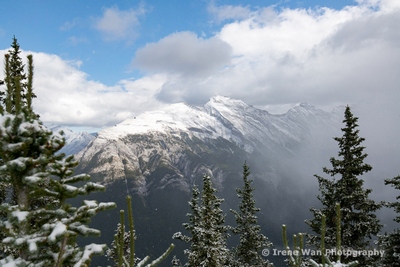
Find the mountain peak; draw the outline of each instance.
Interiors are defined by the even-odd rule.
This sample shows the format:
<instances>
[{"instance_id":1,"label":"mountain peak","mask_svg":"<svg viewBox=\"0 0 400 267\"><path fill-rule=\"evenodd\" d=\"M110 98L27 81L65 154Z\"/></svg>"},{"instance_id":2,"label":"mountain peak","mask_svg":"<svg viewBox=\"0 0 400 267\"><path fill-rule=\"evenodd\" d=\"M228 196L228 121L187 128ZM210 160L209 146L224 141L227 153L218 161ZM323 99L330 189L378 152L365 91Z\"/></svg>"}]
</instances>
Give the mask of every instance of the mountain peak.
<instances>
[{"instance_id":1,"label":"mountain peak","mask_svg":"<svg viewBox=\"0 0 400 267\"><path fill-rule=\"evenodd\" d=\"M316 110L316 107L312 105L307 102L301 102L293 106L290 110L302 109L311 110Z\"/></svg>"},{"instance_id":2,"label":"mountain peak","mask_svg":"<svg viewBox=\"0 0 400 267\"><path fill-rule=\"evenodd\" d=\"M86 132L74 132L70 129L66 127L57 125L52 123L48 123L44 125L54 133L60 133L61 130L64 134L63 135L66 141L66 145L59 151L66 154L66 155L70 155L75 154L84 149L91 141L95 139L95 136Z\"/></svg>"},{"instance_id":3,"label":"mountain peak","mask_svg":"<svg viewBox=\"0 0 400 267\"><path fill-rule=\"evenodd\" d=\"M160 132L164 132L168 129L173 129L186 130L185 120L189 120L197 108L191 107L184 103L175 103L162 108L162 109L150 111L142 113L135 117L126 120L112 127L103 130L98 134L102 136L103 135L117 139L122 136L125 136L129 134L141 134L154 131Z\"/></svg>"},{"instance_id":4,"label":"mountain peak","mask_svg":"<svg viewBox=\"0 0 400 267\"><path fill-rule=\"evenodd\" d=\"M204 107L191 106L184 103L179 103L171 104L161 109L152 111L145 112L133 118L128 119L112 127L102 130L99 134L100 137L104 137L116 139L127 135L138 134L144 134L150 132L156 132L167 133L179 131L189 132L199 137L204 136L211 138L223 137L229 139L231 130L226 127L220 116L215 116L215 113L222 114L227 117L238 116L239 119L249 108L254 109L254 108L240 100L236 100L223 96L213 96L210 100Z\"/></svg>"},{"instance_id":5,"label":"mountain peak","mask_svg":"<svg viewBox=\"0 0 400 267\"><path fill-rule=\"evenodd\" d=\"M303 102L299 103L300 108L301 107L308 108L316 109L314 108L316 107L306 102Z\"/></svg>"},{"instance_id":6,"label":"mountain peak","mask_svg":"<svg viewBox=\"0 0 400 267\"><path fill-rule=\"evenodd\" d=\"M289 109L287 113L289 116L294 113L311 114L316 113L320 113L321 111L314 106L306 102L300 102L293 107Z\"/></svg>"},{"instance_id":7,"label":"mountain peak","mask_svg":"<svg viewBox=\"0 0 400 267\"><path fill-rule=\"evenodd\" d=\"M250 107L250 106L241 100L234 99L230 98L231 97L216 95L218 96L215 96L211 97L209 101L205 106L223 106L231 108L233 107L238 108L243 108Z\"/></svg>"}]
</instances>

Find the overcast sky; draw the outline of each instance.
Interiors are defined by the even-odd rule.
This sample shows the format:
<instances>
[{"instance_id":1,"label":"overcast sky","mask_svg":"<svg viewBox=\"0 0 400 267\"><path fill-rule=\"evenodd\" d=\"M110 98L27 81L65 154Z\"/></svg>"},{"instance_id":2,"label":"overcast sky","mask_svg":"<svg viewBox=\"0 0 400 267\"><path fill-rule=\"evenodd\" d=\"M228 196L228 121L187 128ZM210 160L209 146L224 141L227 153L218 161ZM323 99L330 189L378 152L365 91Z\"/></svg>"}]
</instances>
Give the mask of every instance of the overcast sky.
<instances>
[{"instance_id":1,"label":"overcast sky","mask_svg":"<svg viewBox=\"0 0 400 267\"><path fill-rule=\"evenodd\" d=\"M7 1L1 5L0 36L1 55L9 49L14 34L17 38L23 50L34 55L34 89L38 97L34 102L34 107L44 121L63 125L101 128L118 123L125 119L169 104L183 101L195 105L204 105L212 95L223 95L238 99L273 113L279 113L300 102L307 102L319 108L329 110L338 105L347 104L355 105L392 118L393 123L400 123L400 0L332 0L222 1L216 0L178 1L104 1L46 1Z\"/></svg>"}]
</instances>

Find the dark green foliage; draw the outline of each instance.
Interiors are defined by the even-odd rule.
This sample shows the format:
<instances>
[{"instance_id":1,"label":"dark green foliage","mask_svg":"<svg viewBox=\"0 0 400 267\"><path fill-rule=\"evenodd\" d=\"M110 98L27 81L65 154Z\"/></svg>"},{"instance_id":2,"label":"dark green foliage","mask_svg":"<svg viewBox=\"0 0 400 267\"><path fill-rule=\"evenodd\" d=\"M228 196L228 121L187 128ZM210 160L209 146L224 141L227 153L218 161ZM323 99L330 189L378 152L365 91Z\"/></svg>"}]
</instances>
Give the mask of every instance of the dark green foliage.
<instances>
[{"instance_id":1,"label":"dark green foliage","mask_svg":"<svg viewBox=\"0 0 400 267\"><path fill-rule=\"evenodd\" d=\"M189 203L192 213L188 214L189 222L184 224L185 229L190 233L190 236L183 235L179 232L174 234L173 238L182 240L190 244L190 249L185 250L185 254L188 258L188 263L184 266L200 267L213 266L217 267L222 266L229 265L229 251L226 246L227 234L228 227L224 225L225 217L220 207L223 200L218 198L215 194L216 190L212 185L210 176L206 175L203 178L203 190L200 197L200 193L196 186L193 189L192 198Z\"/></svg>"},{"instance_id":2,"label":"dark green foliage","mask_svg":"<svg viewBox=\"0 0 400 267\"><path fill-rule=\"evenodd\" d=\"M400 223L400 204L399 199L400 201L400 196L399 194L396 198L397 202L394 202L388 203L388 207L393 208L394 210L397 214L396 218L394 220L395 222ZM385 185L390 185L396 189L396 190L400 190L400 176L397 176L391 179L386 179L385 181Z\"/></svg>"},{"instance_id":3,"label":"dark green foliage","mask_svg":"<svg viewBox=\"0 0 400 267\"><path fill-rule=\"evenodd\" d=\"M4 59L4 72L5 76L4 81L0 81L0 85L6 85L5 92L0 91L0 115L15 114L17 113L21 115L12 122L12 116L7 119L11 119L6 122L6 116L2 117L11 129L13 133L17 133L19 125L23 122L23 117L28 119L34 115L31 111L31 99L34 95L32 92L33 66L32 55L28 55L29 75L28 74L30 82L26 84L23 83L26 78L26 74L24 72L24 66L19 55L20 54L19 45L15 37L13 37L12 50L9 50ZM0 182L0 190L1 188L0 201L1 204L7 202L11 204L15 204L17 196L15 191L19 188L15 188L11 182L13 174L11 173L3 172ZM0 166L4 166L7 160L12 159L12 156L3 151L6 155L0 157ZM21 140L15 140L15 137L7 135L2 141L5 143L10 142L14 142L18 143ZM38 203L46 201L48 199L36 198L35 201L29 204L31 208L35 207ZM26 87L30 93L24 97L28 98L25 104L22 100L23 98L23 92ZM2 209L0 212L0 217L2 220L6 219L6 212ZM7 251L11 249L1 246L0 251L8 250ZM0 232L0 239L4 238L4 232ZM35 144L39 146L44 144Z\"/></svg>"},{"instance_id":4,"label":"dark green foliage","mask_svg":"<svg viewBox=\"0 0 400 267\"><path fill-rule=\"evenodd\" d=\"M239 211L231 210L235 216L237 226L231 230L240 238L239 245L233 249L233 261L235 266L272 266L269 261L264 259L261 253L262 249L267 248L272 246L272 243L268 241L267 237L261 234L261 230L256 213L260 211L260 209L255 207L255 201L253 198L253 191L256 189L251 186L252 181L248 178L250 174L249 168L245 163L243 166L243 180L244 184L242 189L236 189L238 196L241 200Z\"/></svg>"},{"instance_id":5,"label":"dark green foliage","mask_svg":"<svg viewBox=\"0 0 400 267\"><path fill-rule=\"evenodd\" d=\"M382 260L383 266L400 266L400 229L398 228L391 232L380 237L379 242L380 246L385 250L384 258ZM394 220L398 223L400 223L400 195L398 195L395 202L387 203L387 207L393 208L397 215ZM385 180L385 185L390 185L396 189L400 191L400 176L393 177L395 178Z\"/></svg>"},{"instance_id":6,"label":"dark green foliage","mask_svg":"<svg viewBox=\"0 0 400 267\"><path fill-rule=\"evenodd\" d=\"M385 251L383 258L381 260L382 266L391 266L396 267L400 266L400 229L398 228L391 232L383 235L379 237L379 247Z\"/></svg>"},{"instance_id":7,"label":"dark green foliage","mask_svg":"<svg viewBox=\"0 0 400 267\"><path fill-rule=\"evenodd\" d=\"M73 170L78 164L72 156L68 157L58 151L66 144L62 133L54 134L43 125L31 108L33 68L32 57L28 57L29 70L28 83L20 83L25 77L22 73L22 62L17 59L18 52L15 57L7 64L6 76L7 91L5 96L6 100L6 108L1 110L0 123L0 185L6 188L5 193L1 196L0 211L2 215L0 223L0 244L1 254L0 265L21 266L85 266L89 264L92 256L103 252L105 245L90 244L82 248L78 246L76 241L79 236L99 235L101 231L88 227L90 220L98 212L114 207L115 203L99 203L95 201L85 200L82 206L76 207L69 204L69 200L81 195L86 195L94 191L101 191L105 190L104 186L89 182L90 176L84 174L73 176ZM17 52L19 47L14 37L14 48ZM15 76L14 83L10 81L11 74Z\"/></svg>"},{"instance_id":8,"label":"dark green foliage","mask_svg":"<svg viewBox=\"0 0 400 267\"><path fill-rule=\"evenodd\" d=\"M4 162L0 168L1 181L12 186L15 197L15 203L9 203L5 201L0 205L0 209L5 216L0 225L0 230L5 238L0 241L1 245L5 250L5 258L0 260L2 264L14 262L20 262L24 264L43 264L49 266L66 266L77 263L89 264L91 255L103 252L104 245L88 245L84 249L77 246L76 238L81 235L99 235L100 231L88 227L91 218L98 212L113 207L113 203L98 203L94 201L85 201L81 207L72 207L67 200L82 195L86 195L93 191L104 190L104 186L85 181L91 178L87 175L72 176L73 170L77 163L72 156L65 158L65 154L57 154L65 142L61 135L55 135L45 127L25 108L17 115L7 114L1 116L0 131L0 156ZM14 252L9 255L6 251Z\"/></svg>"},{"instance_id":9,"label":"dark green foliage","mask_svg":"<svg viewBox=\"0 0 400 267\"><path fill-rule=\"evenodd\" d=\"M321 222L322 214L326 215L326 236L325 241L327 249L335 247L336 240L335 227L335 204L339 202L342 215L341 220L341 239L343 248L351 248L357 250L369 247L372 237L378 233L382 227L375 213L381 206L374 201L368 198L372 190L363 188L363 180L358 177L370 171L372 167L364 162L367 155L364 151L365 148L361 144L365 139L358 136L359 132L357 123L358 118L353 116L348 105L345 110L344 128L342 128L343 136L334 138L338 143L339 147L338 158L331 157L332 169L323 168L324 173L330 175L331 179L324 178L320 176L316 175L319 183L320 194L317 198L322 202L322 209L310 208L314 215L313 219L306 222L317 235L309 235L309 243L314 246L320 242L320 238L319 234L321 227ZM361 266L373 266L373 259L366 257L359 259Z\"/></svg>"},{"instance_id":10,"label":"dark green foliage","mask_svg":"<svg viewBox=\"0 0 400 267\"><path fill-rule=\"evenodd\" d=\"M33 63L31 54L28 57L28 76L25 72L25 66L20 55L21 52L20 47L14 35L12 42L11 48L5 56L5 77L4 81L1 81L0 84L6 84L6 93L2 92L0 93L0 97L1 103L5 109L9 113L15 114L15 99L21 97L22 106L26 106L31 109L31 100L37 96L32 91L33 69ZM17 92L16 87L20 87L18 94Z\"/></svg>"}]
</instances>

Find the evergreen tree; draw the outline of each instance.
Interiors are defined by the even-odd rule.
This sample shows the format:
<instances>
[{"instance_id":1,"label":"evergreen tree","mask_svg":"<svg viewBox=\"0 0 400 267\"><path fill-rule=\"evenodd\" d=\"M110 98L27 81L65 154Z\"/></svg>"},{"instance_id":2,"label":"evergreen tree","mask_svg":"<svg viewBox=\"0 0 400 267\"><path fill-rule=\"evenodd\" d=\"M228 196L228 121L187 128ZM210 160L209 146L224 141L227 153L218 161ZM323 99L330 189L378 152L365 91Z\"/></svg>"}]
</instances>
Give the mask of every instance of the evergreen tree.
<instances>
[{"instance_id":1,"label":"evergreen tree","mask_svg":"<svg viewBox=\"0 0 400 267\"><path fill-rule=\"evenodd\" d=\"M382 206L374 201L368 198L372 190L363 188L363 180L358 177L370 171L372 167L364 162L367 155L364 151L365 147L360 144L366 139L358 136L359 132L357 123L358 118L353 116L348 105L345 110L344 128L342 128L343 136L334 138L338 143L339 147L338 158L331 157L332 169L323 168L324 172L332 177L332 180L315 175L319 183L320 194L318 198L321 202L323 207L321 209L311 208L314 218L306 222L317 235L309 235L309 243L314 246L320 242L320 237L318 234L321 228L321 223L322 213L327 217L325 243L328 249L335 247L336 240L335 229L335 204L339 202L341 209L341 239L343 248L351 248L357 250L366 249L370 244L372 236L377 234L381 230L381 225L374 212ZM370 258L365 257L359 259L360 265L365 266L372 266L374 260Z\"/></svg>"},{"instance_id":2,"label":"evergreen tree","mask_svg":"<svg viewBox=\"0 0 400 267\"><path fill-rule=\"evenodd\" d=\"M239 245L233 250L234 266L274 266L267 260L265 260L261 254L262 249L267 248L272 246L272 243L268 241L267 237L260 233L261 229L256 214L260 209L255 207L255 201L253 198L253 191L256 189L251 186L252 181L248 178L250 174L249 167L244 163L243 170L243 177L244 185L242 189L236 189L239 198L241 199L241 203L239 207L239 211L231 210L235 216L237 226L233 230L234 234L239 235L240 239Z\"/></svg>"},{"instance_id":3,"label":"evergreen tree","mask_svg":"<svg viewBox=\"0 0 400 267\"><path fill-rule=\"evenodd\" d=\"M203 178L203 190L200 197L200 193L196 186L193 189L191 201L189 203L192 213L188 214L189 219L189 223L183 224L185 228L190 234L190 236L186 236L179 232L174 234L173 238L182 240L190 244L190 249L183 251L189 260L185 266L198 267L204 267L213 266L217 267L229 265L229 251L226 245L228 227L224 225L225 217L220 207L223 200L218 198L215 194L216 190L212 185L210 176L206 175Z\"/></svg>"},{"instance_id":4,"label":"evergreen tree","mask_svg":"<svg viewBox=\"0 0 400 267\"><path fill-rule=\"evenodd\" d=\"M398 228L389 233L381 236L379 241L380 245L385 251L384 257L382 260L383 266L400 266L400 229ZM394 209L397 214L398 214L394 220L395 222L400 223L400 202L398 201L396 202L391 202L387 204L387 206ZM400 191L400 176L393 177L395 178L385 180L385 185L390 185L396 189ZM400 201L400 194L395 198Z\"/></svg>"},{"instance_id":5,"label":"evergreen tree","mask_svg":"<svg viewBox=\"0 0 400 267\"><path fill-rule=\"evenodd\" d=\"M192 212L186 215L189 217L189 223L184 223L183 225L187 231L192 235L188 236L183 235L179 232L174 234L173 238L181 240L187 242L185 243L190 243L190 248L184 251L185 255L187 255L188 259L186 266L195 266L201 262L198 256L198 252L202 250L202 229L200 201L199 194L200 196L200 192L196 185L192 190L192 197L189 203L190 208Z\"/></svg>"},{"instance_id":6,"label":"evergreen tree","mask_svg":"<svg viewBox=\"0 0 400 267\"><path fill-rule=\"evenodd\" d=\"M1 85L5 84L6 88L5 92L1 92L0 97L0 113L16 114L17 110L15 107L16 100L19 103L18 112L25 108L32 116L38 116L32 112L32 97L36 97L35 96L32 90L33 72L33 60L32 55L27 55L28 65L28 76L24 72L24 65L19 55L20 54L19 45L15 37L14 36L12 46L11 44L12 50L7 51L10 53L5 54L4 67L5 80L0 82ZM16 195L14 191L15 189L11 183L7 182L7 179L0 179L0 203L4 203L8 197L10 203L15 204L16 202ZM48 202L47 198L38 198L30 204L32 209L34 209L40 205ZM0 245L0 253L6 250L9 253L16 253L9 250L11 249ZM0 219L3 220L7 217L4 211L0 211ZM4 233L0 232L0 239L5 238ZM0 167L4 164L2 159L0 156ZM28 79L26 83L20 81L24 81ZM26 93L21 93L26 91Z\"/></svg>"},{"instance_id":7,"label":"evergreen tree","mask_svg":"<svg viewBox=\"0 0 400 267\"><path fill-rule=\"evenodd\" d=\"M6 92L1 92L0 96L1 104L6 108L8 113L15 114L14 99L17 97L21 97L21 102L22 106L30 106L30 103L26 103L36 97L32 90L32 76L25 73L25 66L20 55L21 51L20 46L15 36L14 36L12 41L11 48L5 56L5 77L4 81L0 81L0 85L5 83L6 87ZM28 58L29 65L28 68L33 68L32 61L32 57L31 54ZM20 91L19 96L15 95L16 91L17 83ZM4 97L6 94L10 98ZM33 73L30 69L29 73ZM7 103L8 99L11 102Z\"/></svg>"},{"instance_id":8,"label":"evergreen tree","mask_svg":"<svg viewBox=\"0 0 400 267\"><path fill-rule=\"evenodd\" d=\"M0 222L0 248L2 249L0 265L16 266L86 266L90 263L92 255L104 252L105 245L90 244L82 248L77 245L76 240L78 236L99 235L100 231L90 228L88 224L93 216L98 212L115 206L115 203L99 203L95 201L85 200L82 206L74 207L68 203L69 199L82 195L86 195L93 191L100 191L106 189L102 186L88 181L91 177L85 174L73 176L73 168L78 164L72 156L66 157L58 151L66 144L62 134L54 134L45 127L33 112L31 108L33 67L32 58L28 56L29 64L29 79L24 95L20 81L21 77L17 75L14 79L15 83L11 83L11 69L8 63L5 78L7 86L12 89L6 92L6 108L1 110L0 123L0 184L9 185L12 189L4 191L0 210L3 215Z\"/></svg>"}]
</instances>

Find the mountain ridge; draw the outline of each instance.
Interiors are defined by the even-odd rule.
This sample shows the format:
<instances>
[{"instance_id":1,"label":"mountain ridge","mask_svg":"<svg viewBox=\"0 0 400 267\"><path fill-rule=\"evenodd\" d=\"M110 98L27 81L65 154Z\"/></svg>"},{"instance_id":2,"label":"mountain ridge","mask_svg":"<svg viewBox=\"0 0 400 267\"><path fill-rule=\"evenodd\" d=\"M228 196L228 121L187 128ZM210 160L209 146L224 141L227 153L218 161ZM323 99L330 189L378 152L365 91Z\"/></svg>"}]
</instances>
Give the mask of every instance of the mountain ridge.
<instances>
[{"instance_id":1,"label":"mountain ridge","mask_svg":"<svg viewBox=\"0 0 400 267\"><path fill-rule=\"evenodd\" d=\"M46 127L53 132L63 132L63 136L65 139L65 146L58 152L63 153L67 155L71 155L79 153L82 150L93 140L95 139L95 135L85 132L75 132L70 129L67 127L62 126L51 123L45 123Z\"/></svg>"},{"instance_id":2,"label":"mountain ridge","mask_svg":"<svg viewBox=\"0 0 400 267\"><path fill-rule=\"evenodd\" d=\"M199 138L216 138L221 137L227 139L228 141L237 140L239 136L247 135L257 139L261 139L254 136L254 130L260 131L265 130L250 122L249 125L253 126L250 130L246 130L246 119L251 119L256 118L255 123L262 121L271 121L271 126L277 127L277 124L287 119L287 127L276 129L284 134L290 134L289 128L293 130L296 128L294 124L289 124L291 119L295 113L302 114L308 116L313 112L329 119L330 113L317 109L313 106L304 102L290 109L286 113L274 115L264 110L256 108L241 101L221 96L214 96L202 107L193 106L182 103L172 104L162 109L143 113L133 118L127 119L113 127L106 128L98 133L100 138L117 139L126 135L139 134L144 134L148 132L157 132L172 133L176 130L183 130L191 133ZM335 111L334 115L338 114ZM258 115L255 118L254 114Z\"/></svg>"},{"instance_id":3,"label":"mountain ridge","mask_svg":"<svg viewBox=\"0 0 400 267\"><path fill-rule=\"evenodd\" d=\"M123 179L127 177L127 172L138 175L137 180L143 183L148 175L155 170L157 165L167 161L172 170L180 167L179 155L195 154L201 159L201 154L207 154L210 147L224 144L226 150L240 150L244 158L251 158L252 154L256 153L264 154L269 153L274 154L277 149L288 155L295 155L297 147L303 142L307 142L311 135L315 135L315 129L333 130L337 126L338 112L331 113L320 110L309 104L301 103L284 114L274 115L247 104L242 101L220 96L215 96L202 107L189 106L183 103L172 104L160 110L143 113L132 119L128 119L114 126L100 131L95 139L83 150L76 155L81 164L81 169L86 171L95 176L104 176L103 182L107 183L117 179ZM182 168L178 173L183 176ZM96 164L96 160L103 163ZM149 163L157 161L155 165ZM150 165L145 168L146 164Z\"/></svg>"}]
</instances>

